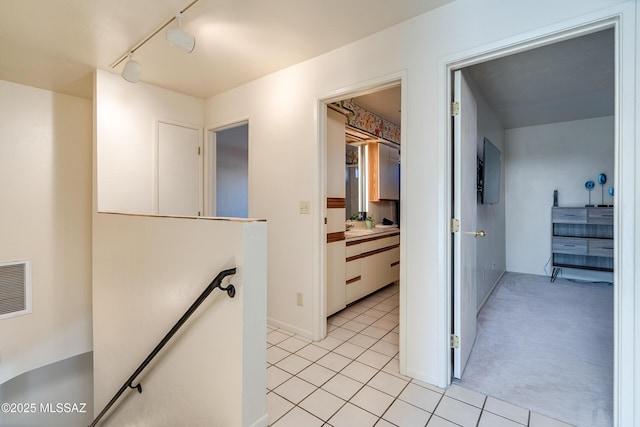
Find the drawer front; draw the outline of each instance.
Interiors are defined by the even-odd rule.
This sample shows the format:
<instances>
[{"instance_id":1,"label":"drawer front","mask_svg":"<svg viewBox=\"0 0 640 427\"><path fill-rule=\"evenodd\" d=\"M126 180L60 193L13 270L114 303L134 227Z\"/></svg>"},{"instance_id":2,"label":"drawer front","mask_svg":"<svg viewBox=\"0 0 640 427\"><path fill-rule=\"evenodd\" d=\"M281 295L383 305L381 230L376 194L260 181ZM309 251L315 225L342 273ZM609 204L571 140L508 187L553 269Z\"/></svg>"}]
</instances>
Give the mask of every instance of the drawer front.
<instances>
[{"instance_id":1,"label":"drawer front","mask_svg":"<svg viewBox=\"0 0 640 427\"><path fill-rule=\"evenodd\" d=\"M564 238L558 237L554 237L552 240L552 252L556 253L560 253L580 255L587 255L587 239Z\"/></svg>"},{"instance_id":2,"label":"drawer front","mask_svg":"<svg viewBox=\"0 0 640 427\"><path fill-rule=\"evenodd\" d=\"M555 223L587 223L587 208L552 208L552 221Z\"/></svg>"},{"instance_id":3,"label":"drawer front","mask_svg":"<svg viewBox=\"0 0 640 427\"><path fill-rule=\"evenodd\" d=\"M613 208L588 208L588 214L587 218L589 224L600 224L613 225Z\"/></svg>"},{"instance_id":4,"label":"drawer front","mask_svg":"<svg viewBox=\"0 0 640 427\"><path fill-rule=\"evenodd\" d=\"M588 242L588 255L607 257L613 258L613 239L590 239Z\"/></svg>"},{"instance_id":5,"label":"drawer front","mask_svg":"<svg viewBox=\"0 0 640 427\"><path fill-rule=\"evenodd\" d=\"M359 255L361 252L361 244L357 244L355 245L350 245L346 246L346 258L349 258L353 256Z\"/></svg>"},{"instance_id":6,"label":"drawer front","mask_svg":"<svg viewBox=\"0 0 640 427\"><path fill-rule=\"evenodd\" d=\"M368 252L390 246L396 245L400 243L400 235L388 237L365 242L361 244L361 249L362 253Z\"/></svg>"}]
</instances>

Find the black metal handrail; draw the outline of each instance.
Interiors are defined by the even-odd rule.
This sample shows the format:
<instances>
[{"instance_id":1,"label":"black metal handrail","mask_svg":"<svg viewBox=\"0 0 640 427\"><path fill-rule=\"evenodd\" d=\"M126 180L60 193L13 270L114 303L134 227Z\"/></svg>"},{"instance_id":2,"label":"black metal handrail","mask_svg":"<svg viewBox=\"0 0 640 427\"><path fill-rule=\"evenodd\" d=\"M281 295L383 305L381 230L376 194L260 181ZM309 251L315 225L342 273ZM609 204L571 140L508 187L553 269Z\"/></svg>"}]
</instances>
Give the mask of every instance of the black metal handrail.
<instances>
[{"instance_id":1,"label":"black metal handrail","mask_svg":"<svg viewBox=\"0 0 640 427\"><path fill-rule=\"evenodd\" d=\"M134 386L133 383L137 377L175 334L211 293L216 288L227 292L228 296L232 298L235 296L235 288L231 283L226 287L222 287L221 283L225 277L236 274L236 268L232 268L220 272L171 329L127 380L88 427L94 427L116 402L120 397L128 388L137 389L139 393L142 393L142 387L140 383Z\"/></svg>"}]
</instances>

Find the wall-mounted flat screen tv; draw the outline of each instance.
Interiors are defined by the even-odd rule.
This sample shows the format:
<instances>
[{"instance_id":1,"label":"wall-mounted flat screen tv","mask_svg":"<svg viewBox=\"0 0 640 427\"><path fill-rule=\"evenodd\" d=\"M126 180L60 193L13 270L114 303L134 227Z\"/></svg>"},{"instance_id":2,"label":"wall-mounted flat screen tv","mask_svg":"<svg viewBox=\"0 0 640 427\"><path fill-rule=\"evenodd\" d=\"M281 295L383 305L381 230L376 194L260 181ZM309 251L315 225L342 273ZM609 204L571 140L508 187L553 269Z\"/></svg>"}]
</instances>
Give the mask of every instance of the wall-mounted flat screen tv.
<instances>
[{"instance_id":1,"label":"wall-mounted flat screen tv","mask_svg":"<svg viewBox=\"0 0 640 427\"><path fill-rule=\"evenodd\" d=\"M481 179L482 179L481 192L481 204L495 204L499 202L500 194L501 172L501 152L489 139L485 137L483 143L483 155Z\"/></svg>"}]
</instances>

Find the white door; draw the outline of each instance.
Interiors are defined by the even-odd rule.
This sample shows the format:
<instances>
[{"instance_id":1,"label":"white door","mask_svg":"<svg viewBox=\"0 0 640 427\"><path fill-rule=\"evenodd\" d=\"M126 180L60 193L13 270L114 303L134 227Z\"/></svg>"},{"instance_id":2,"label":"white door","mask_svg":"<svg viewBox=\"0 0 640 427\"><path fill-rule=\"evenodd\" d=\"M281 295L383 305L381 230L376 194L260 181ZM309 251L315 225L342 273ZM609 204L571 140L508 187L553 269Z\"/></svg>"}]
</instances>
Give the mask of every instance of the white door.
<instances>
[{"instance_id":1,"label":"white door","mask_svg":"<svg viewBox=\"0 0 640 427\"><path fill-rule=\"evenodd\" d=\"M458 337L458 347L454 349L454 378L461 378L476 338L476 234L477 186L477 111L476 102L460 70L454 73L454 100L459 106L459 113L454 115L454 150L453 154L454 164L454 216L459 222L459 231L453 234L453 287L454 335Z\"/></svg>"},{"instance_id":2,"label":"white door","mask_svg":"<svg viewBox=\"0 0 640 427\"><path fill-rule=\"evenodd\" d=\"M158 215L175 215L198 216L201 210L200 206L201 182L201 170L199 152L201 130L163 122L158 122Z\"/></svg>"}]
</instances>

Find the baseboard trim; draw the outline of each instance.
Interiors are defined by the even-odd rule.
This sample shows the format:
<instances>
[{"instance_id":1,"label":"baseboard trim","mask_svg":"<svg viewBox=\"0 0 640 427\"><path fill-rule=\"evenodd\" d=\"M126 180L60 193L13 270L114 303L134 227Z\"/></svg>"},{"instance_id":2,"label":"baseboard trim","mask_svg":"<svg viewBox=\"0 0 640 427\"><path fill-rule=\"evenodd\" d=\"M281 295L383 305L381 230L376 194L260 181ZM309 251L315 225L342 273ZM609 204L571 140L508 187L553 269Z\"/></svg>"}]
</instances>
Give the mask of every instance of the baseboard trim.
<instances>
[{"instance_id":1,"label":"baseboard trim","mask_svg":"<svg viewBox=\"0 0 640 427\"><path fill-rule=\"evenodd\" d=\"M484 306L491 296L495 289L497 285L501 280L506 273L505 269L500 275L491 288L490 292L488 292L486 296L478 308L476 313L476 317L478 315Z\"/></svg>"},{"instance_id":2,"label":"baseboard trim","mask_svg":"<svg viewBox=\"0 0 640 427\"><path fill-rule=\"evenodd\" d=\"M271 326L283 329L286 331L299 335L305 338L313 340L313 335L311 331L305 330L284 322L268 317L267 320L267 324Z\"/></svg>"},{"instance_id":3,"label":"baseboard trim","mask_svg":"<svg viewBox=\"0 0 640 427\"><path fill-rule=\"evenodd\" d=\"M269 424L269 416L268 414L264 414L264 415L250 425L249 427L267 427Z\"/></svg>"}]
</instances>

